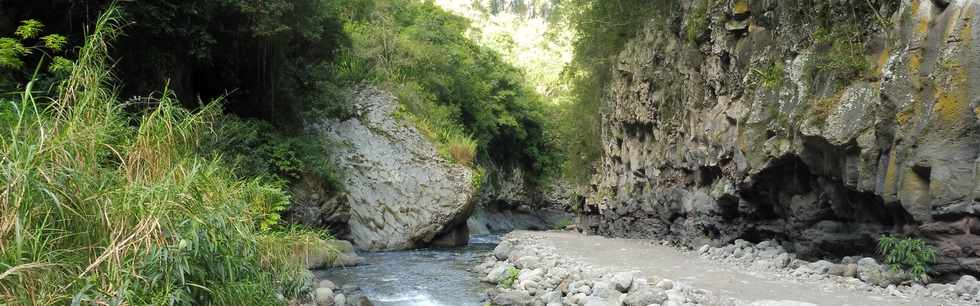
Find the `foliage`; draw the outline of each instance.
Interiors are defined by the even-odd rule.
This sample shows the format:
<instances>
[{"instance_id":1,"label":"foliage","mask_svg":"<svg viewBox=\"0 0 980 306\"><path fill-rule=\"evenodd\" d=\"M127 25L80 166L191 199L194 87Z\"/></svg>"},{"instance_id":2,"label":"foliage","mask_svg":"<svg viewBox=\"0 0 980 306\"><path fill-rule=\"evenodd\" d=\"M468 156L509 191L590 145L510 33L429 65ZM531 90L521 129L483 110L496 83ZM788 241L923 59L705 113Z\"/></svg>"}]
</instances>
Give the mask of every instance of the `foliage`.
<instances>
[{"instance_id":1,"label":"foliage","mask_svg":"<svg viewBox=\"0 0 980 306\"><path fill-rule=\"evenodd\" d=\"M372 8L353 15L345 27L352 40L352 50L346 52L359 56L361 60L349 60L360 66L372 68L370 73L358 68L359 73L350 73L393 91L401 102L401 115L414 123L425 134L439 144L441 151L461 164L471 164L474 160L522 167L529 170L532 183L539 181L557 167L559 158L553 143L546 135L546 106L535 93L524 85L526 81L520 71L503 61L498 54L471 41L464 34L469 26L465 19L450 14L429 2L383 0L360 0L369 2ZM352 0L354 8L365 6Z\"/></svg>"},{"instance_id":2,"label":"foliage","mask_svg":"<svg viewBox=\"0 0 980 306\"><path fill-rule=\"evenodd\" d=\"M0 304L23 305L267 305L280 304L275 295L298 297L308 281L304 267L292 262L279 246L286 244L306 244L320 238L307 232L262 233L256 221L263 218L258 206L284 199L283 190L259 181L242 181L218 157L202 158L198 153L210 121L219 113L212 103L194 114L175 105L172 94L165 89L151 108L134 118L129 118L114 95L109 80L106 45L116 36L116 12L110 8L96 24L81 50L68 78L53 99L38 99L32 93L33 83L27 83L18 99L0 98L0 192L0 296Z\"/></svg>"},{"instance_id":3,"label":"foliage","mask_svg":"<svg viewBox=\"0 0 980 306\"><path fill-rule=\"evenodd\" d=\"M305 175L315 175L339 189L341 179L335 165L329 159L331 146L313 132L304 132L287 134L280 132L272 125L266 121L251 119L243 119L232 114L223 114L214 119L210 127L213 133L205 136L206 145L202 146L200 154L205 156L214 155L222 155L236 164L236 172L241 177L263 177L272 181L285 182L302 178Z\"/></svg>"},{"instance_id":4,"label":"foliage","mask_svg":"<svg viewBox=\"0 0 980 306\"><path fill-rule=\"evenodd\" d=\"M864 31L857 21L848 20L837 24L816 27L811 36L818 53L814 60L813 67L810 72L813 75L828 75L834 77L842 83L859 78L864 77L870 73L871 65L865 56Z\"/></svg>"},{"instance_id":5,"label":"foliage","mask_svg":"<svg viewBox=\"0 0 980 306\"><path fill-rule=\"evenodd\" d=\"M59 78L65 76L67 71L71 68L72 62L61 55L67 41L64 36L57 34L42 35L44 26L40 21L29 19L21 22L14 32L14 37L0 37L0 91L14 90L16 82L15 73L27 70L24 64L24 59L31 59L31 55L39 52L42 56L38 60L50 59L50 63L41 63L37 69L47 66L44 83L55 83ZM37 72L32 69L31 73Z\"/></svg>"},{"instance_id":6,"label":"foliage","mask_svg":"<svg viewBox=\"0 0 980 306\"><path fill-rule=\"evenodd\" d=\"M785 66L782 62L777 60L770 64L764 69L760 69L756 68L752 69L753 75L757 83L768 89L777 89L782 86L785 72Z\"/></svg>"},{"instance_id":7,"label":"foliage","mask_svg":"<svg viewBox=\"0 0 980 306\"><path fill-rule=\"evenodd\" d=\"M927 267L934 263L936 259L937 253L936 249L921 239L907 237L902 239L891 236L881 236L878 241L878 251L884 258L886 263L894 270L908 270L912 275L914 279L923 282L929 281L926 272Z\"/></svg>"},{"instance_id":8,"label":"foliage","mask_svg":"<svg viewBox=\"0 0 980 306\"><path fill-rule=\"evenodd\" d=\"M512 288L518 278L521 270L517 268L512 266L508 268L506 277L499 283L505 288Z\"/></svg>"},{"instance_id":9,"label":"foliage","mask_svg":"<svg viewBox=\"0 0 980 306\"><path fill-rule=\"evenodd\" d=\"M716 5L716 0L696 0L689 14L686 19L686 23L684 28L687 40L695 44L699 38L702 37L707 30L710 24L709 13L712 7Z\"/></svg>"},{"instance_id":10,"label":"foliage","mask_svg":"<svg viewBox=\"0 0 980 306\"><path fill-rule=\"evenodd\" d=\"M587 184L593 170L593 163L600 157L601 151L601 120L600 116L605 94L605 89L612 76L612 66L615 56L621 52L627 42L650 21L663 23L680 10L679 2L666 0L614 0L606 1L584 0L561 1L560 11L565 24L574 29L576 36L573 42L574 54L572 61L563 74L563 79L570 88L570 96L567 101L562 101L556 129L564 157L563 171L566 177L581 185Z\"/></svg>"},{"instance_id":11,"label":"foliage","mask_svg":"<svg viewBox=\"0 0 980 306\"><path fill-rule=\"evenodd\" d=\"M569 219L563 219L553 225L552 228L554 230L563 230L567 228L569 226L574 224L573 220Z\"/></svg>"},{"instance_id":12,"label":"foliage","mask_svg":"<svg viewBox=\"0 0 980 306\"><path fill-rule=\"evenodd\" d=\"M337 86L331 69L336 50L347 43L339 18L344 1L326 0L223 0L177 1L148 0L144 1L120 1L122 17L126 20L126 35L116 40L112 56L118 60L113 71L125 82L120 82L120 93L125 97L148 95L170 80L172 92L187 106L196 107L199 101L227 97L225 104L229 111L243 116L268 120L279 126L294 124L303 112L331 115L341 114L347 110L341 87ZM77 42L86 32L91 16L117 0L93 0L78 3L70 1L14 1L0 4L0 11L9 12L0 18L32 18L33 22L19 33L34 35L40 29L51 29L66 36L41 38L42 43L54 45L70 41ZM31 76L28 70L18 81L25 82Z\"/></svg>"}]
</instances>

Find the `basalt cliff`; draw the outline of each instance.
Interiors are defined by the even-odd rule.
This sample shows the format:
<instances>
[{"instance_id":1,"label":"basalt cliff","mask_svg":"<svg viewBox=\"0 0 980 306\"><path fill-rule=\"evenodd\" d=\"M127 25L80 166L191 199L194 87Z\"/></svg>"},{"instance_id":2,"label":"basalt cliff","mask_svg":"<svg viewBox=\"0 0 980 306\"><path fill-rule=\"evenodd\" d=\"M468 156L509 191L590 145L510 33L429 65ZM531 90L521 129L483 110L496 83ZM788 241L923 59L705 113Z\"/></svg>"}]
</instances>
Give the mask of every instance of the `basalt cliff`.
<instances>
[{"instance_id":1,"label":"basalt cliff","mask_svg":"<svg viewBox=\"0 0 980 306\"><path fill-rule=\"evenodd\" d=\"M724 1L683 1L681 12L651 20L617 56L603 102L602 125L602 156L592 181L592 191L580 205L580 224L586 231L611 236L672 239L694 246L727 243L740 238L755 242L774 238L806 258L874 253L878 236L912 234L927 238L942 253L933 275L980 274L980 159L980 111L977 88L980 83L980 48L977 42L980 2L971 0L819 1L728 0Z\"/></svg>"}]
</instances>

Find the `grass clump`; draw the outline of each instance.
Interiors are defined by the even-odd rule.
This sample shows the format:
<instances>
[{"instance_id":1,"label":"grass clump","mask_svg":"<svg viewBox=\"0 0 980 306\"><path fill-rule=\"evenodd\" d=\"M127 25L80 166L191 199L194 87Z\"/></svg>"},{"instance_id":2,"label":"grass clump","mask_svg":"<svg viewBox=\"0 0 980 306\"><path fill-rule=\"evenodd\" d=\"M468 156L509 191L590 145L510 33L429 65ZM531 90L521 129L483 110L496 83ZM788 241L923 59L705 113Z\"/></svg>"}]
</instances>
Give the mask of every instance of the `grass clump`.
<instances>
[{"instance_id":1,"label":"grass clump","mask_svg":"<svg viewBox=\"0 0 980 306\"><path fill-rule=\"evenodd\" d=\"M878 241L878 251L884 258L885 263L889 265L893 270L906 270L911 274L914 280L922 282L927 282L929 278L925 270L935 262L937 254L937 250L921 239L908 237L904 238L898 238L891 236L881 236Z\"/></svg>"},{"instance_id":2,"label":"grass clump","mask_svg":"<svg viewBox=\"0 0 980 306\"><path fill-rule=\"evenodd\" d=\"M696 43L698 39L702 37L705 32L707 31L710 24L709 14L712 7L716 5L715 0L698 0L694 5L689 15L686 19L686 23L684 29L686 37L689 42Z\"/></svg>"},{"instance_id":3,"label":"grass clump","mask_svg":"<svg viewBox=\"0 0 980 306\"><path fill-rule=\"evenodd\" d=\"M839 26L831 30L821 27L814 31L813 38L817 47L827 49L816 57L816 72L831 74L843 81L849 81L866 75L870 72L871 66L864 54L865 47L860 30L855 25Z\"/></svg>"},{"instance_id":4,"label":"grass clump","mask_svg":"<svg viewBox=\"0 0 980 306\"><path fill-rule=\"evenodd\" d=\"M283 244L317 240L320 236L300 231L277 233L261 230L270 203L282 203L286 196L280 188L257 181L241 180L218 156L202 157L199 153L209 121L216 116L218 108L213 104L194 114L178 106L166 89L155 101L155 106L134 118L127 115L111 89L107 50L117 31L116 11L110 8L97 23L83 45L68 77L55 96L48 98L34 97L29 82L20 96L0 99L0 201L0 304L21 305L278 305L277 293L289 298L298 296L309 281L304 269L279 250Z\"/></svg>"}]
</instances>

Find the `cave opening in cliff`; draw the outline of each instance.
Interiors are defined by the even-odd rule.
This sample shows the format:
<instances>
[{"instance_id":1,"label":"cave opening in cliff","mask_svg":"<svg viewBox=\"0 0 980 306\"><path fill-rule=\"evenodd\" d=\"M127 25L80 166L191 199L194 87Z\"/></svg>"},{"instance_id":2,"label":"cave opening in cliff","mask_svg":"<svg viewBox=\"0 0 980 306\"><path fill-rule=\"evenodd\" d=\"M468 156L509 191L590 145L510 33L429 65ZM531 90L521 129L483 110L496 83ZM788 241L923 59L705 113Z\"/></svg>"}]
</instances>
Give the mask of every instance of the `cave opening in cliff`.
<instances>
[{"instance_id":1,"label":"cave opening in cliff","mask_svg":"<svg viewBox=\"0 0 980 306\"><path fill-rule=\"evenodd\" d=\"M914 222L910 214L899 204L886 202L873 192L860 191L845 185L839 178L816 174L798 155L786 155L772 162L745 186L740 186L736 217L732 218L730 198L722 208L722 212L727 211L726 219L744 223L738 237L755 243L767 240L776 240L789 250L805 258L836 258L853 255L873 255L876 247L876 238L883 234L901 232Z\"/></svg>"}]
</instances>

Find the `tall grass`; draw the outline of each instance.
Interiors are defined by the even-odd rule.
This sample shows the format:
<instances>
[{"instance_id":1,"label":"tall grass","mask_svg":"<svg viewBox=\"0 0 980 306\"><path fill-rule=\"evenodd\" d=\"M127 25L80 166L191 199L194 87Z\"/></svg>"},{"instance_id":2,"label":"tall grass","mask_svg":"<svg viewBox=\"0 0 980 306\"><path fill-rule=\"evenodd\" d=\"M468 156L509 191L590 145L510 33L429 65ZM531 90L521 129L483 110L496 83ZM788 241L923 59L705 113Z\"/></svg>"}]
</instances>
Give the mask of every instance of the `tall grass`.
<instances>
[{"instance_id":1,"label":"tall grass","mask_svg":"<svg viewBox=\"0 0 980 306\"><path fill-rule=\"evenodd\" d=\"M241 180L217 156L205 158L195 154L200 135L209 133L209 119L220 111L213 104L194 114L177 106L165 89L156 106L133 120L123 110L110 85L111 75L107 61L107 47L117 33L117 12L110 8L99 20L80 51L75 67L55 98L34 97L29 83L20 98L0 100L0 305L261 305L284 304L276 296L294 297L301 294L309 281L306 271L278 247L298 241L315 241L313 232L266 233L258 229L268 200L286 197L281 189L255 181Z\"/></svg>"}]
</instances>

